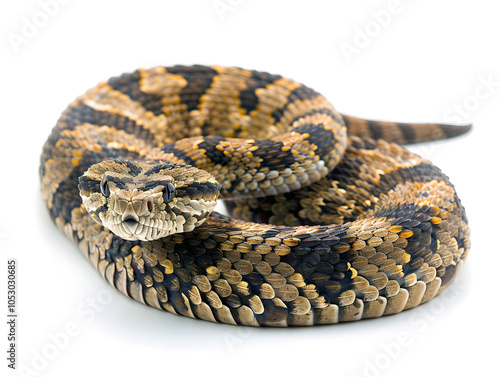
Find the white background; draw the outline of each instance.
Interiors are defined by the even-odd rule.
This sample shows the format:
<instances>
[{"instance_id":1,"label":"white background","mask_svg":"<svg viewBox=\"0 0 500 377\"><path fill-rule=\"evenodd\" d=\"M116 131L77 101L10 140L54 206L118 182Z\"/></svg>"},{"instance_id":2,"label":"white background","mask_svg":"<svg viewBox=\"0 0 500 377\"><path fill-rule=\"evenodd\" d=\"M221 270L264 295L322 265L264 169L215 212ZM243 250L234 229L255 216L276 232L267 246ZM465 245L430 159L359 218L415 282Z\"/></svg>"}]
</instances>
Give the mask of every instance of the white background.
<instances>
[{"instance_id":1,"label":"white background","mask_svg":"<svg viewBox=\"0 0 500 377\"><path fill-rule=\"evenodd\" d=\"M498 186L500 95L499 9L493 1L422 0L320 1L252 1L248 0L194 1L71 1L47 11L36 0L2 2L0 10L1 59L0 178L0 313L6 312L6 259L18 258L18 367L24 366L25 375L43 376L142 375L225 375L420 376L465 376L497 373L499 327L498 280L499 191ZM196 63L240 66L289 76L325 94L340 111L358 116L401 121L441 122L448 120L474 122L473 133L457 139L414 146L410 149L432 160L450 176L467 209L472 230L473 248L461 274L450 289L426 305L397 315L369 321L311 328L287 329L252 329L194 321L145 307L114 291L49 220L39 193L38 158L43 144L64 107L88 88L109 77L140 67ZM6 375L7 325L0 326L0 375ZM26 21L38 23L38 30L26 30ZM459 115L457 105L465 109ZM355 52L347 55L342 48Z\"/></svg>"}]
</instances>

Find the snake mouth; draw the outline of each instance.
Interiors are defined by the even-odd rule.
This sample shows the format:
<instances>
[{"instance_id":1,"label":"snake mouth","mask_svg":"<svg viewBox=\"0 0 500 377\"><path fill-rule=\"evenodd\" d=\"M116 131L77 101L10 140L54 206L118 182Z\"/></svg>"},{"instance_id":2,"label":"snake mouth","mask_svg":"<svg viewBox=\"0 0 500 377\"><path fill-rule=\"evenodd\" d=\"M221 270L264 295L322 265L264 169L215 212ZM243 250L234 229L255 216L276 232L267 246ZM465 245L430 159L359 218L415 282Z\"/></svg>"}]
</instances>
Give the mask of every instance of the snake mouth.
<instances>
[{"instance_id":1,"label":"snake mouth","mask_svg":"<svg viewBox=\"0 0 500 377\"><path fill-rule=\"evenodd\" d=\"M138 240L145 241L150 241L168 236L175 233L190 232L203 223L215 207L217 201L194 200L190 199L186 200L179 199L174 207L144 216L140 216L135 213L120 213L110 210L106 214L102 213L100 218L103 225L116 235L124 239L134 241Z\"/></svg>"},{"instance_id":2,"label":"snake mouth","mask_svg":"<svg viewBox=\"0 0 500 377\"><path fill-rule=\"evenodd\" d=\"M176 228L173 221L165 219L145 218L140 218L137 220L131 218L123 220L115 217L116 221L108 222L107 227L115 234L123 239L134 240L149 241L163 237L176 232ZM175 222L181 221L179 218Z\"/></svg>"},{"instance_id":3,"label":"snake mouth","mask_svg":"<svg viewBox=\"0 0 500 377\"><path fill-rule=\"evenodd\" d=\"M133 234L136 231L140 224L139 221L131 216L129 216L123 220L123 222L124 226L128 227L128 228Z\"/></svg>"}]
</instances>

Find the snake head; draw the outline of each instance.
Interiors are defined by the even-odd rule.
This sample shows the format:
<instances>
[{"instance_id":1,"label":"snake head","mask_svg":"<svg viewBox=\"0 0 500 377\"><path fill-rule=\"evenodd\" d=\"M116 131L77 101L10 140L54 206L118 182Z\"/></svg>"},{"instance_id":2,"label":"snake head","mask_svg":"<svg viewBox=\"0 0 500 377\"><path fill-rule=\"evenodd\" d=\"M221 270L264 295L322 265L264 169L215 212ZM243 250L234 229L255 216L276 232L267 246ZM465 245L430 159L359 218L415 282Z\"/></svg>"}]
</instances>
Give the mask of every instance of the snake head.
<instances>
[{"instance_id":1,"label":"snake head","mask_svg":"<svg viewBox=\"0 0 500 377\"><path fill-rule=\"evenodd\" d=\"M91 166L79 179L79 192L87 211L94 221L106 227L119 237L129 240L151 241L175 233L192 231L196 227L202 224L215 207L220 186L211 174L188 165L152 162L148 163L119 160L107 160Z\"/></svg>"}]
</instances>

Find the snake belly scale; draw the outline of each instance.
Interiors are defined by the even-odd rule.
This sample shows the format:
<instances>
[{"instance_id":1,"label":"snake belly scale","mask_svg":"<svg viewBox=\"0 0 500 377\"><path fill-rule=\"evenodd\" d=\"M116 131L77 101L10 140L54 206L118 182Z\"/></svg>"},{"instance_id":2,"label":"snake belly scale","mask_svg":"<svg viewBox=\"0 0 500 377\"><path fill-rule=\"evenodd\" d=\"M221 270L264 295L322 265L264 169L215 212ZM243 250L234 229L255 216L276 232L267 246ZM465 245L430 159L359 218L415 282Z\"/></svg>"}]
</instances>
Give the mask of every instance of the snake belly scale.
<instances>
[{"instance_id":1,"label":"snake belly scale","mask_svg":"<svg viewBox=\"0 0 500 377\"><path fill-rule=\"evenodd\" d=\"M456 277L470 248L470 234L464 209L448 177L430 162L397 145L451 137L466 132L470 127L439 124L407 124L364 120L338 113L326 98L306 86L278 75L232 67L210 66L177 66L143 69L108 80L85 92L66 108L43 147L40 169L42 193L52 219L74 242L104 278L120 292L144 304L173 313L209 321L252 326L304 326L335 323L398 313L430 300ZM219 195L224 199L233 218L212 212Z\"/></svg>"}]
</instances>

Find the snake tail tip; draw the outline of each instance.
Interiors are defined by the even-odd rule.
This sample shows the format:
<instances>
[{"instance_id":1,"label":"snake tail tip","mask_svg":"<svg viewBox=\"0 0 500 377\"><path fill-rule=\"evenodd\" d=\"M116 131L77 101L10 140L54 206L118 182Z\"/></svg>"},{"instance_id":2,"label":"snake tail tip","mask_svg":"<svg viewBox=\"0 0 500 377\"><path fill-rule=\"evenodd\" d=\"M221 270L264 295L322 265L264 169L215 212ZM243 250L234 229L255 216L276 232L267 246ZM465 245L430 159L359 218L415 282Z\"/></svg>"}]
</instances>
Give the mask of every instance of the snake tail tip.
<instances>
[{"instance_id":1,"label":"snake tail tip","mask_svg":"<svg viewBox=\"0 0 500 377\"><path fill-rule=\"evenodd\" d=\"M471 131L473 127L473 123L465 123L460 125L456 124L440 124L440 128L443 130L446 135L446 138L454 137L458 136L463 135Z\"/></svg>"}]
</instances>

